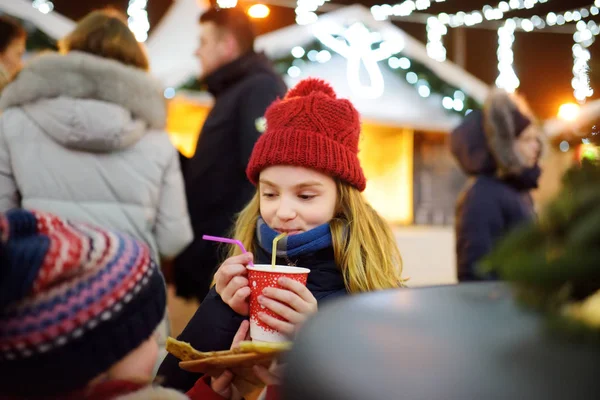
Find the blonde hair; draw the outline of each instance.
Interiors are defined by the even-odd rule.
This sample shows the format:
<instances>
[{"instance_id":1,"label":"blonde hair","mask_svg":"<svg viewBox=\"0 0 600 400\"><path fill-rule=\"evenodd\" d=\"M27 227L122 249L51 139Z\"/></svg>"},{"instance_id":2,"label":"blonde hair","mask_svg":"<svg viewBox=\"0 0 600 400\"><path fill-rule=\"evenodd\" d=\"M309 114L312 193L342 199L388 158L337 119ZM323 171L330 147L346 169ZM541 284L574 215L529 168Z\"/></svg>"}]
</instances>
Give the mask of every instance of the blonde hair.
<instances>
[{"instance_id":1,"label":"blonde hair","mask_svg":"<svg viewBox=\"0 0 600 400\"><path fill-rule=\"evenodd\" d=\"M77 24L74 30L58 42L60 52L65 53L72 51L79 51L118 61L126 65L132 66L147 71L149 67L149 62L144 48L137 40L129 28L123 14L113 9L91 11Z\"/></svg>"},{"instance_id":2,"label":"blonde hair","mask_svg":"<svg viewBox=\"0 0 600 400\"><path fill-rule=\"evenodd\" d=\"M343 182L337 182L337 205L336 216L330 223L333 241L334 257L336 265L340 268L343 275L346 288L349 293L356 293L401 287L404 283L401 277L402 267L402 260L390 227L366 201L360 192L352 186ZM242 241L247 250L253 252L255 248L256 222L260 215L260 198L258 191L238 216L234 228L233 237ZM231 246L229 256L239 255L240 251L237 246Z\"/></svg>"}]
</instances>

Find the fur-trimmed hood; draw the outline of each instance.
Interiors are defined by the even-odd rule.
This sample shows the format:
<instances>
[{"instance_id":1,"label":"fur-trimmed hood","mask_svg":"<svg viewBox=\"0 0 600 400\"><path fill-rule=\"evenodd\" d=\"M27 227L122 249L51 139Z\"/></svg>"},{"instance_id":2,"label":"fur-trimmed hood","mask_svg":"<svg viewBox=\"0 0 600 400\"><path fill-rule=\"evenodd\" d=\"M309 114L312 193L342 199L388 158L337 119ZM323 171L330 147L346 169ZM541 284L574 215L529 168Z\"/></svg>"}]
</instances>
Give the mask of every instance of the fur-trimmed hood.
<instances>
[{"instance_id":1,"label":"fur-trimmed hood","mask_svg":"<svg viewBox=\"0 0 600 400\"><path fill-rule=\"evenodd\" d=\"M21 71L14 81L5 88L0 99L0 110L12 107L22 107L27 115L52 138L67 147L92 151L109 151L126 147L136 142L150 129L164 129L166 118L166 105L160 84L144 71L112 60L80 52L74 51L64 55L53 53L46 53L36 58Z\"/></svg>"},{"instance_id":2,"label":"fur-trimmed hood","mask_svg":"<svg viewBox=\"0 0 600 400\"><path fill-rule=\"evenodd\" d=\"M496 174L501 177L512 176L517 176L523 172L525 168L519 156L515 153L513 144L519 135L526 129L535 129L535 117L523 99L518 96L499 89L491 91L486 101L482 111L474 111L465 117L462 123L451 134L451 150L463 170L469 175L489 175Z\"/></svg>"}]
</instances>

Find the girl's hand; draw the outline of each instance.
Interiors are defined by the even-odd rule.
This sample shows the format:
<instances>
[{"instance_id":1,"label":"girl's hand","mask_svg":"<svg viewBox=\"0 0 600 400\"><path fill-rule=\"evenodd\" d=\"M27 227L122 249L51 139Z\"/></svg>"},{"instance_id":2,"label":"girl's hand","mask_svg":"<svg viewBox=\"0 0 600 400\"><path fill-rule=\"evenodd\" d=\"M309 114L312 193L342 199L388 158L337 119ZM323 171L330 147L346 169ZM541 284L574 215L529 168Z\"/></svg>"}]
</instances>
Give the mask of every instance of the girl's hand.
<instances>
[{"instance_id":1,"label":"girl's hand","mask_svg":"<svg viewBox=\"0 0 600 400\"><path fill-rule=\"evenodd\" d=\"M284 365L278 364L275 360L268 369L264 366L256 365L253 367L253 371L256 376L267 386L276 386L281 385L283 379Z\"/></svg>"},{"instance_id":2,"label":"girl's hand","mask_svg":"<svg viewBox=\"0 0 600 400\"><path fill-rule=\"evenodd\" d=\"M232 372L226 369L219 377L215 378L211 378L211 382L210 386L213 391L217 394L229 400L232 400L234 397L234 392L235 388L233 387L232 383L234 376Z\"/></svg>"},{"instance_id":3,"label":"girl's hand","mask_svg":"<svg viewBox=\"0 0 600 400\"><path fill-rule=\"evenodd\" d=\"M296 331L307 318L316 312L318 308L316 299L308 289L301 283L288 278L282 277L278 282L284 289L268 287L263 290L263 295L258 297L259 303L265 307L286 320L284 321L274 318L263 312L259 313L259 317L264 323L290 337L293 337Z\"/></svg>"},{"instance_id":4,"label":"girl's hand","mask_svg":"<svg viewBox=\"0 0 600 400\"><path fill-rule=\"evenodd\" d=\"M253 256L250 252L244 254L228 258L219 268L215 274L216 290L226 304L227 304L237 313L243 316L249 316L249 303L248 299L251 291L248 283L246 266L253 260Z\"/></svg>"},{"instance_id":5,"label":"girl's hand","mask_svg":"<svg viewBox=\"0 0 600 400\"><path fill-rule=\"evenodd\" d=\"M225 370L218 378L211 378L211 388L213 391L221 396L231 400L237 399L241 399L241 396L233 385L234 375L231 371ZM249 335L249 321L244 320L241 324L232 342L231 349L237 348L240 342L248 339Z\"/></svg>"}]
</instances>

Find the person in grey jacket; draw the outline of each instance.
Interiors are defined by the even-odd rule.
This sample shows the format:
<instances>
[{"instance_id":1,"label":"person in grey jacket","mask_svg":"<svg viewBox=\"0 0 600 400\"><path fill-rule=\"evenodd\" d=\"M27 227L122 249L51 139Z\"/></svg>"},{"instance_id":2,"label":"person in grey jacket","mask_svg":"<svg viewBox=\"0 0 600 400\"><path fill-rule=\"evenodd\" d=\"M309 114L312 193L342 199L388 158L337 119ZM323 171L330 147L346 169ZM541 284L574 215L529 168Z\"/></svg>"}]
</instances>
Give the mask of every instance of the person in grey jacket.
<instances>
[{"instance_id":1,"label":"person in grey jacket","mask_svg":"<svg viewBox=\"0 0 600 400\"><path fill-rule=\"evenodd\" d=\"M122 17L115 11L94 11L83 19L69 35L60 42L61 52L44 54L31 61L4 90L0 99L0 109L4 110L0 118L0 212L16 207L46 211L77 222L85 222L124 232L148 243L155 256L171 260L192 241L193 236L188 213L178 154L165 131L166 106L160 85L148 73L148 61L143 48L138 43Z\"/></svg>"}]
</instances>

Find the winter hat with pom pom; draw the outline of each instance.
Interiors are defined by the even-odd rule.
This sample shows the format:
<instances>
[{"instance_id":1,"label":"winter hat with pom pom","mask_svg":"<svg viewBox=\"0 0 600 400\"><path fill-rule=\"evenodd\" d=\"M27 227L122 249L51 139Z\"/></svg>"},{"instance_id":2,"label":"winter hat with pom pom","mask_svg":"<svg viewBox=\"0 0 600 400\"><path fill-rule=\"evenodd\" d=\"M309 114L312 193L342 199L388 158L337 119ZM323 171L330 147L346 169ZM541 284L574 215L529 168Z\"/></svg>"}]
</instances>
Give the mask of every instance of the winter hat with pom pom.
<instances>
[{"instance_id":1,"label":"winter hat with pom pom","mask_svg":"<svg viewBox=\"0 0 600 400\"><path fill-rule=\"evenodd\" d=\"M17 209L0 215L0 398L15 396L21 398L54 397L83 388L94 378L122 359L150 337L164 316L166 301L165 285L157 266L151 259L150 251L146 245L125 235L82 224L71 223L50 214Z\"/></svg>"},{"instance_id":2,"label":"winter hat with pom pom","mask_svg":"<svg viewBox=\"0 0 600 400\"><path fill-rule=\"evenodd\" d=\"M275 101L267 110L265 115L267 128L254 147L246 172L250 181L256 185L261 171L270 166L279 165L291 165L309 168L325 173L350 184L363 192L367 183L358 158L358 146L360 130L359 114L349 100L338 98L331 86L322 80L309 78L300 82L288 92L284 99Z\"/></svg>"}]
</instances>

